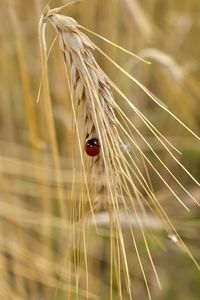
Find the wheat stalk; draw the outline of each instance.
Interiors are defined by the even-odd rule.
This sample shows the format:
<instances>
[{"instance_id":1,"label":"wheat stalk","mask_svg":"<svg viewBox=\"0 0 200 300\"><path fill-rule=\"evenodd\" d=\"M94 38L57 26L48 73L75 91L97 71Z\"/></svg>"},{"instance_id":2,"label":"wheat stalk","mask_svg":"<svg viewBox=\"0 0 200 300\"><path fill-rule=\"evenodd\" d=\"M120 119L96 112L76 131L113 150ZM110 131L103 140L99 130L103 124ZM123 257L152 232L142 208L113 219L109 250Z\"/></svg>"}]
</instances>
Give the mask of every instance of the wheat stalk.
<instances>
[{"instance_id":1,"label":"wheat stalk","mask_svg":"<svg viewBox=\"0 0 200 300\"><path fill-rule=\"evenodd\" d=\"M40 36L43 48L46 52L45 27L48 20L56 30L59 41L60 48L63 53L74 118L74 126L77 137L83 175L84 187L80 191L79 197L80 201L79 205L74 209L73 218L80 221L89 212L85 204L86 197L95 224L95 213L102 210L108 212L110 221L111 238L111 291L110 296L112 300L112 270L113 266L116 273L120 299L123 299L121 267L126 280L126 289L130 299L132 299L132 285L130 279L130 272L127 259L122 226L120 219L121 209L125 212L127 218L130 222L129 230L150 300L151 296L147 279L138 248L136 238L131 225L131 216L134 215L141 233L145 247L159 286L160 282L150 252L146 232L140 219L140 213L145 213L145 205L163 220L163 226L170 236L175 236L178 243L190 256L197 265L196 261L180 237L155 195L148 178L143 175L141 169L145 164L149 165L177 200L188 210L187 206L163 177L138 144L133 134L133 130L147 146L161 165L189 197L198 204L197 200L190 194L154 150L148 141L125 114L113 98L112 87L126 101L130 109L141 119L148 129L157 139L182 169L199 185L199 184L178 160L172 152L176 149L160 132L133 104L101 69L94 58L93 51L96 49L109 59L112 63L145 91L153 101L173 116L176 120L197 137L194 133L175 116L145 87L116 63L96 46L80 29L88 30L81 26L72 18L58 14L60 9L51 9L47 6L40 21ZM97 156L91 157L83 149L91 139L97 139L100 150ZM124 140L128 140L136 150L136 159L132 156L124 145ZM83 239L85 267L87 272L87 259L86 246L85 225L83 225ZM74 267L78 282L80 278L78 270ZM86 279L86 287L88 291L88 274ZM73 193L78 197L74 187Z\"/></svg>"}]
</instances>

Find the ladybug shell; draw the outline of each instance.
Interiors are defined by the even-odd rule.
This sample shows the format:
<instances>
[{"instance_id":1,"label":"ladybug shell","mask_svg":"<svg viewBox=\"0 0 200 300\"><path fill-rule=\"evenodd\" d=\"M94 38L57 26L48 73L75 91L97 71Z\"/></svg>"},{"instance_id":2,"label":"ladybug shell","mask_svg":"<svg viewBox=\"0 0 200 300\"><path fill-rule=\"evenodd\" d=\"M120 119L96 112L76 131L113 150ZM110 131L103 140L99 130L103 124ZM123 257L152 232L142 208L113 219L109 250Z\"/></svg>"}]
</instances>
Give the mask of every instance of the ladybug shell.
<instances>
[{"instance_id":1,"label":"ladybug shell","mask_svg":"<svg viewBox=\"0 0 200 300\"><path fill-rule=\"evenodd\" d=\"M99 155L100 149L100 147L99 142L97 138L93 138L91 139L86 141L85 146L85 150L88 156L92 156L93 157Z\"/></svg>"}]
</instances>

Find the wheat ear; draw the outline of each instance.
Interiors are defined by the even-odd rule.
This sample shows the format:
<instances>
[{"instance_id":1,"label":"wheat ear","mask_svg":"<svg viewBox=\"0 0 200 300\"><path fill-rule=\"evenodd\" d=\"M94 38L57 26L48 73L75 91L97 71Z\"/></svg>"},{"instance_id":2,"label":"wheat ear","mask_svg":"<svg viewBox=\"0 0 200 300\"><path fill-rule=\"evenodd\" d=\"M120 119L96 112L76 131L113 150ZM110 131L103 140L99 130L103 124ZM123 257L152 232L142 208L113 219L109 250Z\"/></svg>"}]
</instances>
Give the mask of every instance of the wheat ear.
<instances>
[{"instance_id":1,"label":"wheat ear","mask_svg":"<svg viewBox=\"0 0 200 300\"><path fill-rule=\"evenodd\" d=\"M45 49L45 25L48 20L56 30L59 37L60 48L63 53L74 118L75 129L77 136L85 187L84 195L80 196L80 201L86 198L95 223L95 212L102 210L107 211L110 217L111 237L111 270L113 265L116 273L120 299L123 299L123 295L121 281L122 277L119 264L126 279L126 287L130 300L132 296L132 285L130 279L130 272L127 260L125 245L122 227L120 220L120 214L121 208L125 212L128 222L134 215L141 233L145 247L159 286L160 282L151 256L145 231L142 224L139 213L145 211L145 205L149 206L149 209L155 211L163 221L163 227L167 230L168 234L175 235L181 246L191 257L198 266L196 261L185 245L153 192L150 184L141 171L144 161L150 166L177 200L187 209L187 207L148 158L136 141L133 135L132 130L143 140L161 164L179 185L193 200L197 202L177 179L156 153L147 140L128 118L114 99L111 88L115 89L128 104L130 108L143 122L178 164L180 164L173 154L170 148L173 147L140 111L136 108L103 71L97 63L93 55L93 50L97 49L144 90L157 104L166 109L145 87L121 68L104 53L80 30L81 26L72 18L57 14L58 10L51 10L47 7L40 21L41 40ZM98 140L100 149L98 155L93 157L87 156L84 150L85 142L94 138ZM144 279L150 300L151 296L146 276L138 248L134 232L130 224L129 228L136 254ZM122 146L127 138L137 151L136 159L131 156L127 148ZM79 219L88 212L83 204L79 209ZM87 257L84 263L87 269ZM184 170L190 175L188 171L181 165ZM111 287L112 285L112 274L111 276ZM113 240L113 230L115 236ZM88 278L86 284L88 288Z\"/></svg>"}]
</instances>

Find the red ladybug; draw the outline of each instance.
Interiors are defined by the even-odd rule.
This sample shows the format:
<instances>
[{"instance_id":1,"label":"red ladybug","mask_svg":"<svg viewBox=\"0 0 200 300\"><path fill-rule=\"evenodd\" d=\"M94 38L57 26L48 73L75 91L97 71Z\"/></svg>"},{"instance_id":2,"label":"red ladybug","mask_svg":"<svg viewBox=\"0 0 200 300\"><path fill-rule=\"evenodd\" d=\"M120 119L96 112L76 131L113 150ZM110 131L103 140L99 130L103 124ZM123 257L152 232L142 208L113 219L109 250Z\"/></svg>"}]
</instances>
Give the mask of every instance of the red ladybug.
<instances>
[{"instance_id":1,"label":"red ladybug","mask_svg":"<svg viewBox=\"0 0 200 300\"><path fill-rule=\"evenodd\" d=\"M98 155L100 151L100 147L99 142L97 138L93 138L91 139L86 141L85 146L85 150L88 156L92 156L93 157Z\"/></svg>"}]
</instances>

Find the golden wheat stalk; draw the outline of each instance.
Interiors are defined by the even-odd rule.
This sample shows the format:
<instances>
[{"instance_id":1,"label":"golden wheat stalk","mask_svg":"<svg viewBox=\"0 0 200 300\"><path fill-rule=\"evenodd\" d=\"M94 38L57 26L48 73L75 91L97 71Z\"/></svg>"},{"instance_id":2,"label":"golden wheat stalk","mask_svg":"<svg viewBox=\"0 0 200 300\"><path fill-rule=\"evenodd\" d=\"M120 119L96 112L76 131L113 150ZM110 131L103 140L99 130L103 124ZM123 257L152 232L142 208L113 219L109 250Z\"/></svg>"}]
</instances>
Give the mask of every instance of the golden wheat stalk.
<instances>
[{"instance_id":1,"label":"golden wheat stalk","mask_svg":"<svg viewBox=\"0 0 200 300\"><path fill-rule=\"evenodd\" d=\"M46 51L45 28L47 21L52 24L56 30L59 41L60 48L63 53L74 118L74 124L77 137L83 175L84 187L79 195L80 203L76 208L78 213L74 212L73 217L79 215L75 219L80 221L89 210L85 207L86 197L95 224L95 212L103 210L109 214L111 237L111 278L110 282L111 288L110 296L112 300L112 271L113 267L116 274L120 299L123 299L122 282L122 277L126 277L126 291L132 300L132 286L130 278L130 272L126 253L126 249L120 215L123 210L128 220L131 238L144 279L149 297L151 298L149 287L137 244L135 234L131 225L131 221L133 214L142 235L144 245L159 286L159 280L149 248L146 230L140 218L141 213L145 213L147 208L160 217L169 236L176 236L178 243L190 256L197 266L198 264L180 237L153 191L148 177L143 174L141 170L146 164L150 167L178 201L188 210L187 206L181 199L144 152L135 138L134 134L144 142L161 165L168 173L182 190L189 197L197 204L199 203L176 177L159 156L148 141L134 124L126 115L114 99L111 87L128 103L130 109L145 125L167 151L171 157L192 179L198 186L199 184L180 162L172 152L176 149L160 132L134 105L103 71L97 63L92 52L96 49L106 57L119 69L145 91L150 98L171 115L188 130L197 137L194 133L175 116L145 87L116 63L90 40L80 29L89 30L81 26L72 18L58 14L61 8L53 9L46 7L40 21L40 39L44 50ZM85 225L84 226L83 240L85 267L87 272L87 257L86 248ZM124 146L124 141L130 143L135 149L136 157L132 156L126 146ZM87 147L93 147L95 152L91 155L87 155ZM75 268L78 283L80 277L79 271ZM87 275L85 280L87 291L89 284ZM94 145L86 144L92 141L97 143ZM122 275L120 268L124 271ZM102 38L107 42L107 38ZM122 50L127 51L118 46Z\"/></svg>"}]
</instances>

